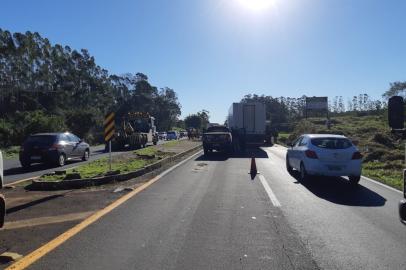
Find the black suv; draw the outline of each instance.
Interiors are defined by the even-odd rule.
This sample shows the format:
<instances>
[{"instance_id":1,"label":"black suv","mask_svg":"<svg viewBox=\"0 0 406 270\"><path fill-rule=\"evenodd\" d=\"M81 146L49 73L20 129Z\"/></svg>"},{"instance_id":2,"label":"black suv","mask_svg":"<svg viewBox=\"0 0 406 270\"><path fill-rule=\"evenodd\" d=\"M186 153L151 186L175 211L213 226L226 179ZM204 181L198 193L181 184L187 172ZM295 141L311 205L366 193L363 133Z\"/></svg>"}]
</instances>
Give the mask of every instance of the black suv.
<instances>
[{"instance_id":1,"label":"black suv","mask_svg":"<svg viewBox=\"0 0 406 270\"><path fill-rule=\"evenodd\" d=\"M90 146L85 142L73 134L69 133L37 133L29 136L20 149L19 158L22 166L26 168L30 166L33 163L48 163L59 166L64 166L66 160L77 158L84 160L88 160L90 153Z\"/></svg>"}]
</instances>

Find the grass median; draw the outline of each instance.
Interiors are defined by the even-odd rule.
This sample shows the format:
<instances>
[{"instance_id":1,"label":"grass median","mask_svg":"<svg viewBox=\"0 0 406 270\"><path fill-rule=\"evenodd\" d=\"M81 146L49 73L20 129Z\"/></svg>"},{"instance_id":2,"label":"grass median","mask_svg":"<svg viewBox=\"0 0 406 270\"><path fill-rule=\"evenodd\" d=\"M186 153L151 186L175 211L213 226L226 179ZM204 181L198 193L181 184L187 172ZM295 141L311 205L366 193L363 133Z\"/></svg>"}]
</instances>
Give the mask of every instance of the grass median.
<instances>
[{"instance_id":1,"label":"grass median","mask_svg":"<svg viewBox=\"0 0 406 270\"><path fill-rule=\"evenodd\" d=\"M118 173L126 173L135 171L142 168L147 165L154 163L162 159L172 155L175 153L162 151L154 147L148 147L146 148L137 150L120 155L114 156L112 159L112 171ZM56 181L67 180L71 178L83 179L97 177L106 175L109 171L109 161L108 157L102 158L77 167L72 169L67 169L65 173L59 174L50 174L42 176L40 180L47 181Z\"/></svg>"}]
</instances>

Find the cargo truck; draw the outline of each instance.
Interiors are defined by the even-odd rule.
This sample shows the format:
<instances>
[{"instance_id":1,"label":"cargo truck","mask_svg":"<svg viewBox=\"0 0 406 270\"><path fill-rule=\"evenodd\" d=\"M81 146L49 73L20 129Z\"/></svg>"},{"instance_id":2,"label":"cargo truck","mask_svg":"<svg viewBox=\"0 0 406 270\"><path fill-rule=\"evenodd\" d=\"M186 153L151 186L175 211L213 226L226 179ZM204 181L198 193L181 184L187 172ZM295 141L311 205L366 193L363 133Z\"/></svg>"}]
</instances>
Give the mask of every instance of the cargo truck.
<instances>
[{"instance_id":1,"label":"cargo truck","mask_svg":"<svg viewBox=\"0 0 406 270\"><path fill-rule=\"evenodd\" d=\"M231 105L227 119L227 126L234 132L243 133L245 137L246 143L253 143L260 144L264 143L266 131L266 117L265 104L258 102L251 102L247 103L234 103Z\"/></svg>"}]
</instances>

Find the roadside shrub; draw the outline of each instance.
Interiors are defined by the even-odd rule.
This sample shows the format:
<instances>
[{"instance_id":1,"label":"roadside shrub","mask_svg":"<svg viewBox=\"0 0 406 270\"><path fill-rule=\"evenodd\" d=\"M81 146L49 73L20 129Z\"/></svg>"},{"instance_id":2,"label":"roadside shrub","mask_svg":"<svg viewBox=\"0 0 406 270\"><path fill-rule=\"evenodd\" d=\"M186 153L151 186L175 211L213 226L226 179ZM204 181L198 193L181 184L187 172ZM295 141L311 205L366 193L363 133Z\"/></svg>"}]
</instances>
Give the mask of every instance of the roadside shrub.
<instances>
[{"instance_id":1,"label":"roadside shrub","mask_svg":"<svg viewBox=\"0 0 406 270\"><path fill-rule=\"evenodd\" d=\"M387 134L381 133L377 133L373 136L372 141L373 141L377 143L381 144L387 147L394 148L395 148L395 146L392 140Z\"/></svg>"},{"instance_id":2,"label":"roadside shrub","mask_svg":"<svg viewBox=\"0 0 406 270\"><path fill-rule=\"evenodd\" d=\"M384 154L386 154L386 151L382 150L373 150L375 151L370 151L366 153L365 152L364 161L367 162L374 161L376 160L381 161L383 157Z\"/></svg>"}]
</instances>

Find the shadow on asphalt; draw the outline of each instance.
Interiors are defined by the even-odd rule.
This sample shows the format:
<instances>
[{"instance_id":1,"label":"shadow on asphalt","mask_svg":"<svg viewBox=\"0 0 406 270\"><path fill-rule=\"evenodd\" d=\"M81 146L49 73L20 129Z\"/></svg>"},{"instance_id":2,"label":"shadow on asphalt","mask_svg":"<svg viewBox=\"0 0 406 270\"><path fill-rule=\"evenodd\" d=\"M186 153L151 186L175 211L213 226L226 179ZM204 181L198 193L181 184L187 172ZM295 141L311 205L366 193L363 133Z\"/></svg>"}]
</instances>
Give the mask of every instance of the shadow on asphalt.
<instances>
[{"instance_id":1,"label":"shadow on asphalt","mask_svg":"<svg viewBox=\"0 0 406 270\"><path fill-rule=\"evenodd\" d=\"M229 154L230 153L218 152L212 152L207 155L201 155L194 160L199 161L224 161L230 158L268 158L268 156L266 152L260 148L258 147L250 147L243 151L236 152Z\"/></svg>"},{"instance_id":2,"label":"shadow on asphalt","mask_svg":"<svg viewBox=\"0 0 406 270\"><path fill-rule=\"evenodd\" d=\"M25 209L33 206L42 203L64 196L63 194L59 194L57 195L53 195L49 196L36 200L23 204L12 207L8 209L7 209L6 213L9 214Z\"/></svg>"},{"instance_id":3,"label":"shadow on asphalt","mask_svg":"<svg viewBox=\"0 0 406 270\"><path fill-rule=\"evenodd\" d=\"M316 196L336 204L351 206L378 207L385 205L386 199L375 192L361 185L353 186L350 184L348 180L342 177L312 177L304 182L299 182L299 175L297 171L294 171L292 176L298 181L294 183L300 183Z\"/></svg>"}]
</instances>

